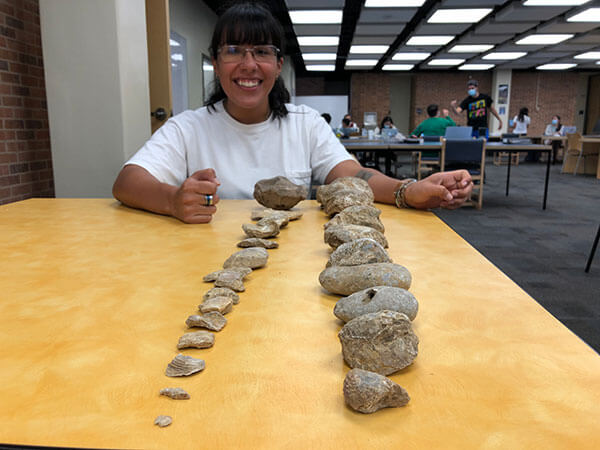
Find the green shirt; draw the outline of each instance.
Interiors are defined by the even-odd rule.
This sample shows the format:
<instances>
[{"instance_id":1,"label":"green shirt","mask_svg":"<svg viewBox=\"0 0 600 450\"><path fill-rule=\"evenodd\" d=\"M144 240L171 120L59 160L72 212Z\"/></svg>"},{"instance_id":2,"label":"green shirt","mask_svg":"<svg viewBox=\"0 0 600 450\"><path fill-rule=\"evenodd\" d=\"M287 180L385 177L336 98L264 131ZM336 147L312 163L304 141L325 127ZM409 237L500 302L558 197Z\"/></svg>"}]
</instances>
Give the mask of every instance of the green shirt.
<instances>
[{"instance_id":1,"label":"green shirt","mask_svg":"<svg viewBox=\"0 0 600 450\"><path fill-rule=\"evenodd\" d=\"M411 134L417 136L421 136L421 134L428 136L445 136L445 131L448 126L456 126L456 123L448 116L446 117L431 117L427 119L420 123L417 127Z\"/></svg>"}]
</instances>

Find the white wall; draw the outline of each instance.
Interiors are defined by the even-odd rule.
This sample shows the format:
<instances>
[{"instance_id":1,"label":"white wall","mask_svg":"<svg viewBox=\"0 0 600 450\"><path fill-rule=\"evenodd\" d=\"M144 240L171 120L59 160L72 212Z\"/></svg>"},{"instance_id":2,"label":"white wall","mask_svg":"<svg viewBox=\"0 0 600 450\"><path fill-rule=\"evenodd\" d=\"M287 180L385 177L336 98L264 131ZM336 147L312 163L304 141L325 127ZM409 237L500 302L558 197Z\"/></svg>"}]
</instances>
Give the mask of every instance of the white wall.
<instances>
[{"instance_id":1,"label":"white wall","mask_svg":"<svg viewBox=\"0 0 600 450\"><path fill-rule=\"evenodd\" d=\"M503 70L495 70L493 74L492 85L492 91L493 107L495 108L502 120L502 129L498 129L499 122L491 112L488 112L490 116L488 124L489 128L489 135L499 135L508 131L509 114L511 93L512 89L512 71L505 69ZM501 105L498 103L499 93L499 85L508 85L508 96L506 105ZM505 107L505 111L502 115L501 107Z\"/></svg>"},{"instance_id":2,"label":"white wall","mask_svg":"<svg viewBox=\"0 0 600 450\"><path fill-rule=\"evenodd\" d=\"M145 11L145 0L40 0L40 17L56 197L111 197L112 184L123 162L150 137L148 76Z\"/></svg>"},{"instance_id":3,"label":"white wall","mask_svg":"<svg viewBox=\"0 0 600 450\"><path fill-rule=\"evenodd\" d=\"M330 125L335 128L339 127L343 117L348 111L348 96L327 96L298 96L293 99L293 103L298 105L303 104L308 106L316 110L321 114L325 113L329 113L332 118Z\"/></svg>"}]
</instances>

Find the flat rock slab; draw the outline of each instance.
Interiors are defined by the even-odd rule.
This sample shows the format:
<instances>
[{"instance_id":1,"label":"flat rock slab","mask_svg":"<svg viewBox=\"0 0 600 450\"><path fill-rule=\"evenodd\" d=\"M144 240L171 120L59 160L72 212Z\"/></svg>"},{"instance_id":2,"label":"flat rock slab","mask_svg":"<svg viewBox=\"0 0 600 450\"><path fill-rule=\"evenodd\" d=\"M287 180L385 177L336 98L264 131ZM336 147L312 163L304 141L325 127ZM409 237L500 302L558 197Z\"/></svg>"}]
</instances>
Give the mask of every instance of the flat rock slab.
<instances>
[{"instance_id":1,"label":"flat rock slab","mask_svg":"<svg viewBox=\"0 0 600 450\"><path fill-rule=\"evenodd\" d=\"M393 262L384 248L376 241L370 238L360 238L355 240L345 243L337 247L332 253L326 265L327 267L334 266L352 266L384 262Z\"/></svg>"},{"instance_id":2,"label":"flat rock slab","mask_svg":"<svg viewBox=\"0 0 600 450\"><path fill-rule=\"evenodd\" d=\"M244 232L248 237L255 238L268 238L277 236L280 232L280 228L277 222L269 217L265 217L254 224L243 224L242 228Z\"/></svg>"},{"instance_id":3,"label":"flat rock slab","mask_svg":"<svg viewBox=\"0 0 600 450\"><path fill-rule=\"evenodd\" d=\"M347 225L351 224L371 227L384 234L385 228L379 217L382 211L370 205L355 205L346 208L341 211L324 225L325 230L331 226L340 225Z\"/></svg>"},{"instance_id":4,"label":"flat rock slab","mask_svg":"<svg viewBox=\"0 0 600 450\"><path fill-rule=\"evenodd\" d=\"M170 377L188 376L204 370L205 366L205 361L201 359L194 358L190 356L184 355L180 353L169 363L165 371L165 374Z\"/></svg>"},{"instance_id":5,"label":"flat rock slab","mask_svg":"<svg viewBox=\"0 0 600 450\"><path fill-rule=\"evenodd\" d=\"M243 268L233 268L225 269L213 272L204 276L203 281L208 282L214 282L216 287L225 287L237 292L241 292L245 290L243 280L248 274L252 272L252 269L248 268Z\"/></svg>"},{"instance_id":6,"label":"flat rock slab","mask_svg":"<svg viewBox=\"0 0 600 450\"><path fill-rule=\"evenodd\" d=\"M223 315L229 313L232 309L233 303L230 297L223 296L221 297L213 297L206 300L198 306L199 310L204 314L211 312L218 312Z\"/></svg>"},{"instance_id":7,"label":"flat rock slab","mask_svg":"<svg viewBox=\"0 0 600 450\"><path fill-rule=\"evenodd\" d=\"M233 254L224 262L223 267L225 268L240 267L246 267L252 269L256 269L266 265L268 258L268 253L265 248L257 247L243 249Z\"/></svg>"},{"instance_id":8,"label":"flat rock slab","mask_svg":"<svg viewBox=\"0 0 600 450\"><path fill-rule=\"evenodd\" d=\"M303 214L303 212L297 209L285 210L276 210L269 208L257 208L251 211L251 219L256 221L266 217L269 217L275 213L282 213L287 215L289 221L297 220L301 218Z\"/></svg>"},{"instance_id":9,"label":"flat rock slab","mask_svg":"<svg viewBox=\"0 0 600 450\"><path fill-rule=\"evenodd\" d=\"M279 244L275 241L259 238L247 238L237 243L237 246L241 248L245 248L260 247L268 249L275 249L279 247Z\"/></svg>"},{"instance_id":10,"label":"flat rock slab","mask_svg":"<svg viewBox=\"0 0 600 450\"><path fill-rule=\"evenodd\" d=\"M417 356L419 339L413 332L410 319L404 314L387 310L374 313L369 313L358 317L346 323L338 334L342 347L343 357L349 367L362 369L378 373L382 375L389 375L410 365Z\"/></svg>"},{"instance_id":11,"label":"flat rock slab","mask_svg":"<svg viewBox=\"0 0 600 450\"><path fill-rule=\"evenodd\" d=\"M356 266L334 266L328 267L321 272L319 276L319 281L323 288L332 293L348 296L349 295L367 288L378 286L389 286L409 289L412 281L410 272L403 266L393 263L376 263Z\"/></svg>"},{"instance_id":12,"label":"flat rock slab","mask_svg":"<svg viewBox=\"0 0 600 450\"><path fill-rule=\"evenodd\" d=\"M400 312L406 315L411 321L415 319L418 311L418 303L415 297L408 291L401 288L385 286L377 286L356 292L349 296L341 299L337 302L334 308L334 315L345 322L349 321L364 314L387 310Z\"/></svg>"},{"instance_id":13,"label":"flat rock slab","mask_svg":"<svg viewBox=\"0 0 600 450\"><path fill-rule=\"evenodd\" d=\"M307 189L303 186L297 185L293 183L285 177L280 176L274 178L261 180L256 183L254 189L254 198L262 205L277 210L288 210L307 197L308 193Z\"/></svg>"},{"instance_id":14,"label":"flat rock slab","mask_svg":"<svg viewBox=\"0 0 600 450\"><path fill-rule=\"evenodd\" d=\"M187 333L180 337L177 346L178 349L191 348L209 348L213 346L215 341L215 337L214 334L207 331L197 331L195 332Z\"/></svg>"},{"instance_id":15,"label":"flat rock slab","mask_svg":"<svg viewBox=\"0 0 600 450\"><path fill-rule=\"evenodd\" d=\"M177 387L171 387L167 388L164 388L160 390L159 394L165 396L166 396L175 400L179 400L190 399L190 395L184 389Z\"/></svg>"},{"instance_id":16,"label":"flat rock slab","mask_svg":"<svg viewBox=\"0 0 600 450\"><path fill-rule=\"evenodd\" d=\"M213 297L226 296L231 298L234 305L238 304L240 300L239 296L236 292L229 288L223 287L213 287L203 295L203 301Z\"/></svg>"},{"instance_id":17,"label":"flat rock slab","mask_svg":"<svg viewBox=\"0 0 600 450\"><path fill-rule=\"evenodd\" d=\"M195 327L201 328L205 328L214 331L219 331L223 329L227 322L227 320L222 314L217 311L211 311L201 315L190 315L186 321L186 325L190 328Z\"/></svg>"},{"instance_id":18,"label":"flat rock slab","mask_svg":"<svg viewBox=\"0 0 600 450\"><path fill-rule=\"evenodd\" d=\"M362 238L369 238L374 240L379 243L382 247L387 248L388 244L387 240L383 234L372 228L359 225L338 225L327 228L324 233L324 241L334 249L338 248L341 245Z\"/></svg>"},{"instance_id":19,"label":"flat rock slab","mask_svg":"<svg viewBox=\"0 0 600 450\"><path fill-rule=\"evenodd\" d=\"M356 411L367 414L375 412L383 408L404 406L411 400L405 389L385 376L373 372L360 369L352 369L346 375L343 386L344 397L346 404Z\"/></svg>"}]
</instances>

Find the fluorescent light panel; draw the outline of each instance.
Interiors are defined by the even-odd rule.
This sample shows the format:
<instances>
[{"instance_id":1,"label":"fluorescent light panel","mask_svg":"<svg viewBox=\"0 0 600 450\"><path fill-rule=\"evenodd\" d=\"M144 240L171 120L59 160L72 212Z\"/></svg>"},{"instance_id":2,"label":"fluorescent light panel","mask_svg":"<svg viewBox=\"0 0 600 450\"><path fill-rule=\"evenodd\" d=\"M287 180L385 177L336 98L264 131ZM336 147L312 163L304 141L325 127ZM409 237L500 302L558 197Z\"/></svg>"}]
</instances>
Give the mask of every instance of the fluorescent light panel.
<instances>
[{"instance_id":1,"label":"fluorescent light panel","mask_svg":"<svg viewBox=\"0 0 600 450\"><path fill-rule=\"evenodd\" d=\"M592 8L589 8L567 19L567 22L600 22L600 7L596 7Z\"/></svg>"},{"instance_id":2,"label":"fluorescent light panel","mask_svg":"<svg viewBox=\"0 0 600 450\"><path fill-rule=\"evenodd\" d=\"M430 61L429 60L428 65L435 66L453 66L461 64L466 60L464 59L434 59Z\"/></svg>"},{"instance_id":3,"label":"fluorescent light panel","mask_svg":"<svg viewBox=\"0 0 600 450\"><path fill-rule=\"evenodd\" d=\"M492 49L495 45L483 44L477 44L475 45L456 45L449 50L450 53L471 53L484 52Z\"/></svg>"},{"instance_id":4,"label":"fluorescent light panel","mask_svg":"<svg viewBox=\"0 0 600 450\"><path fill-rule=\"evenodd\" d=\"M419 7L423 5L426 0L366 0L364 7L385 7L387 8L392 7Z\"/></svg>"},{"instance_id":5,"label":"fluorescent light panel","mask_svg":"<svg viewBox=\"0 0 600 450\"><path fill-rule=\"evenodd\" d=\"M574 56L575 59L600 59L600 52L598 51L594 52L588 52L584 53Z\"/></svg>"},{"instance_id":6,"label":"fluorescent light panel","mask_svg":"<svg viewBox=\"0 0 600 450\"><path fill-rule=\"evenodd\" d=\"M467 9L439 9L428 19L427 23L474 23L478 22L492 11L492 8L471 8Z\"/></svg>"},{"instance_id":7,"label":"fluorescent light panel","mask_svg":"<svg viewBox=\"0 0 600 450\"><path fill-rule=\"evenodd\" d=\"M430 45L444 45L451 41L456 36L444 35L434 35L436 36L428 35L423 35L421 36L414 36L409 39L406 43L406 45L425 45L423 46Z\"/></svg>"},{"instance_id":8,"label":"fluorescent light panel","mask_svg":"<svg viewBox=\"0 0 600 450\"><path fill-rule=\"evenodd\" d=\"M373 66L377 64L378 60L374 59L360 59L352 60L350 59L346 61L346 66Z\"/></svg>"},{"instance_id":9,"label":"fluorescent light panel","mask_svg":"<svg viewBox=\"0 0 600 450\"><path fill-rule=\"evenodd\" d=\"M325 65L306 65L306 70L309 71L334 71L335 69L335 65L327 65L323 64Z\"/></svg>"},{"instance_id":10,"label":"fluorescent light panel","mask_svg":"<svg viewBox=\"0 0 600 450\"><path fill-rule=\"evenodd\" d=\"M473 71L482 70L488 70L496 66L493 64L464 64L457 69L462 70L469 70Z\"/></svg>"},{"instance_id":11,"label":"fluorescent light panel","mask_svg":"<svg viewBox=\"0 0 600 450\"><path fill-rule=\"evenodd\" d=\"M335 61L336 59L336 54L334 53L308 53L304 54L303 52L302 56L305 61Z\"/></svg>"},{"instance_id":12,"label":"fluorescent light panel","mask_svg":"<svg viewBox=\"0 0 600 450\"><path fill-rule=\"evenodd\" d=\"M515 42L518 45L545 45L556 44L564 41L573 37L575 34L533 34L521 39Z\"/></svg>"},{"instance_id":13,"label":"fluorescent light panel","mask_svg":"<svg viewBox=\"0 0 600 450\"><path fill-rule=\"evenodd\" d=\"M526 0L523 5L526 6L576 6L581 5L586 3L591 0Z\"/></svg>"},{"instance_id":14,"label":"fluorescent light panel","mask_svg":"<svg viewBox=\"0 0 600 450\"><path fill-rule=\"evenodd\" d=\"M297 38L300 46L337 46L339 42L339 36L301 36Z\"/></svg>"},{"instance_id":15,"label":"fluorescent light panel","mask_svg":"<svg viewBox=\"0 0 600 450\"><path fill-rule=\"evenodd\" d=\"M569 63L556 63L552 64L547 64L541 65L536 67L536 69L541 70L565 70L577 66L577 64Z\"/></svg>"},{"instance_id":16,"label":"fluorescent light panel","mask_svg":"<svg viewBox=\"0 0 600 450\"><path fill-rule=\"evenodd\" d=\"M293 24L341 24L343 12L340 10L297 10L293 11L288 11Z\"/></svg>"},{"instance_id":17,"label":"fluorescent light panel","mask_svg":"<svg viewBox=\"0 0 600 450\"><path fill-rule=\"evenodd\" d=\"M392 60L407 61L420 61L425 59L429 57L431 53L417 52L412 53L410 52L399 52L394 55L393 54Z\"/></svg>"},{"instance_id":18,"label":"fluorescent light panel","mask_svg":"<svg viewBox=\"0 0 600 450\"><path fill-rule=\"evenodd\" d=\"M482 59L491 60L511 60L520 58L526 55L528 52L493 52L483 56Z\"/></svg>"},{"instance_id":19,"label":"fluorescent light panel","mask_svg":"<svg viewBox=\"0 0 600 450\"><path fill-rule=\"evenodd\" d=\"M388 50L389 46L387 45L352 45L348 53L365 54L383 54Z\"/></svg>"},{"instance_id":20,"label":"fluorescent light panel","mask_svg":"<svg viewBox=\"0 0 600 450\"><path fill-rule=\"evenodd\" d=\"M412 64L387 64L382 67L382 70L389 70L391 71L398 70L405 71L410 70L415 66Z\"/></svg>"}]
</instances>

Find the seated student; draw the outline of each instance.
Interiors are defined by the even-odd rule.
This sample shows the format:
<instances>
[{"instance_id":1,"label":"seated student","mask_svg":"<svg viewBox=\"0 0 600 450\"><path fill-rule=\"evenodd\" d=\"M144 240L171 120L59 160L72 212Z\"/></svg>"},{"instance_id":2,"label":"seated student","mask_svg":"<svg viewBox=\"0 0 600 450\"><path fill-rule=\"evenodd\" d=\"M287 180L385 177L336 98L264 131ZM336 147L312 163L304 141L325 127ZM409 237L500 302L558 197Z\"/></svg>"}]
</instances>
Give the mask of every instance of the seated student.
<instances>
[{"instance_id":1,"label":"seated student","mask_svg":"<svg viewBox=\"0 0 600 450\"><path fill-rule=\"evenodd\" d=\"M357 132L359 131L359 129L358 125L354 122L352 120L351 114L347 113L349 114L344 115L342 122L339 127L340 128L344 128L344 120L347 119L348 128L350 128Z\"/></svg>"},{"instance_id":2,"label":"seated student","mask_svg":"<svg viewBox=\"0 0 600 450\"><path fill-rule=\"evenodd\" d=\"M564 127L561 123L561 118L557 115L553 115L551 121L551 123L547 125L543 135L550 136L564 136L565 132L564 131Z\"/></svg>"},{"instance_id":3,"label":"seated student","mask_svg":"<svg viewBox=\"0 0 600 450\"><path fill-rule=\"evenodd\" d=\"M519 110L519 114L515 116L511 122L512 122L509 127L509 131L513 133L523 135L527 134L529 124L530 124L531 120L528 114L528 107L524 107Z\"/></svg>"},{"instance_id":4,"label":"seated student","mask_svg":"<svg viewBox=\"0 0 600 450\"><path fill-rule=\"evenodd\" d=\"M186 223L209 223L216 212L219 198L252 199L255 182L282 174L295 183L309 187L313 178L317 184L330 183L337 178L352 176L366 180L374 192L375 201L423 209L442 207L454 209L460 207L470 195L473 187L471 176L464 170L434 174L420 181L394 179L372 169L364 168L349 154L316 111L304 105L298 106L289 103L290 96L281 79L283 38L282 28L270 12L258 4L247 2L235 4L222 14L217 21L210 46L214 71L218 80L206 106L193 111L186 111L169 119L123 167L113 186L113 195L125 205L175 217Z\"/></svg>"},{"instance_id":5,"label":"seated student","mask_svg":"<svg viewBox=\"0 0 600 450\"><path fill-rule=\"evenodd\" d=\"M439 114L439 108L437 104L432 104L427 107L427 111L429 118L420 123L411 134L412 137L420 137L421 135L428 136L444 136L446 128L450 126L456 126L456 123L449 116L449 112L446 108L442 110L442 115Z\"/></svg>"},{"instance_id":6,"label":"seated student","mask_svg":"<svg viewBox=\"0 0 600 450\"><path fill-rule=\"evenodd\" d=\"M380 126L375 128L374 133L383 135L385 133L388 137L392 137L398 134L398 131L396 127L393 123L391 116L385 116L382 120Z\"/></svg>"},{"instance_id":7,"label":"seated student","mask_svg":"<svg viewBox=\"0 0 600 450\"><path fill-rule=\"evenodd\" d=\"M357 129L353 128L351 125L351 120L347 118L343 118L342 121L342 126L340 130L342 136L340 137L348 138L349 136L357 133Z\"/></svg>"}]
</instances>

